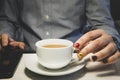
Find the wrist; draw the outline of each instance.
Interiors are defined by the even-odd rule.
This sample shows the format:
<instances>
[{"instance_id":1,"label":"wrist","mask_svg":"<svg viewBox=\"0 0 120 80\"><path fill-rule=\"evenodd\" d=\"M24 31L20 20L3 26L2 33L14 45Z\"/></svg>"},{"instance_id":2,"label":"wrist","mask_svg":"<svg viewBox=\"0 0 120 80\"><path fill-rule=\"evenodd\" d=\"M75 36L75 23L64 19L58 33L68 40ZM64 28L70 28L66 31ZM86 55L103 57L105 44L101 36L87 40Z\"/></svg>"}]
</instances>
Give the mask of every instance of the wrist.
<instances>
[{"instance_id":1,"label":"wrist","mask_svg":"<svg viewBox=\"0 0 120 80\"><path fill-rule=\"evenodd\" d=\"M114 37L112 37L114 42L115 42L116 45L118 50L120 51L120 44L118 40Z\"/></svg>"}]
</instances>

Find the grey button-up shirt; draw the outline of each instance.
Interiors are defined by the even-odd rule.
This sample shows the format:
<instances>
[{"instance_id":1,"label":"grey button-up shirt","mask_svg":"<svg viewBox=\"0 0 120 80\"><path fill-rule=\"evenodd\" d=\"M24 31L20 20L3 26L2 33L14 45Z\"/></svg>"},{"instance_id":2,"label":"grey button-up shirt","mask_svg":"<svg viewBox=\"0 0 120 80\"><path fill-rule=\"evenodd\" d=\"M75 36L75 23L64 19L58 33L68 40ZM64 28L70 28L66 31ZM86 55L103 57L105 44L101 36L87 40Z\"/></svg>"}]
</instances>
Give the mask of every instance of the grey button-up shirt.
<instances>
[{"instance_id":1,"label":"grey button-up shirt","mask_svg":"<svg viewBox=\"0 0 120 80\"><path fill-rule=\"evenodd\" d=\"M118 34L116 30L114 29L114 25L113 21L111 17L109 5L110 5L109 0L1 0L0 9L0 33L8 33L11 37L15 38L15 36L17 40L22 40L24 39L27 43L30 48L35 49L35 45L34 47L35 42L41 39L52 38L63 38L72 40L73 42L77 40L85 31L90 29L93 28L93 29L100 28L104 29L110 34L111 34L116 37L116 34L118 37ZM89 25L90 27L86 26ZM21 30L22 28L22 32Z\"/></svg>"}]
</instances>

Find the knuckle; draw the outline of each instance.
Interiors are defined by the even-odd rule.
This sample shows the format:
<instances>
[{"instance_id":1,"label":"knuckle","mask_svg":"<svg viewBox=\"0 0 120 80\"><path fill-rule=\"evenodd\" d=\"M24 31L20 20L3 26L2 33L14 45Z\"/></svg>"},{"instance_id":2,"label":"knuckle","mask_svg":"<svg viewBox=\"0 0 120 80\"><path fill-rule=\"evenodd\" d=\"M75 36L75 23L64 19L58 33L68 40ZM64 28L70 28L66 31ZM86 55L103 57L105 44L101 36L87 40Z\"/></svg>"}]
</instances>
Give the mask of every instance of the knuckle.
<instances>
[{"instance_id":1,"label":"knuckle","mask_svg":"<svg viewBox=\"0 0 120 80\"><path fill-rule=\"evenodd\" d=\"M89 31L91 32L86 33L86 36L91 39L93 39L94 38L93 31Z\"/></svg>"},{"instance_id":2,"label":"knuckle","mask_svg":"<svg viewBox=\"0 0 120 80\"><path fill-rule=\"evenodd\" d=\"M84 43L86 39L86 37L83 37L79 40L83 43Z\"/></svg>"},{"instance_id":3,"label":"knuckle","mask_svg":"<svg viewBox=\"0 0 120 80\"><path fill-rule=\"evenodd\" d=\"M110 43L108 48L109 52L113 53L117 50L117 46L112 42L113 43Z\"/></svg>"},{"instance_id":4,"label":"knuckle","mask_svg":"<svg viewBox=\"0 0 120 80\"><path fill-rule=\"evenodd\" d=\"M93 40L101 36L101 33L99 33L96 31L91 31L87 33L86 36L91 40Z\"/></svg>"},{"instance_id":5,"label":"knuckle","mask_svg":"<svg viewBox=\"0 0 120 80\"><path fill-rule=\"evenodd\" d=\"M117 50L117 46L113 41L112 45L112 49L113 49Z\"/></svg>"},{"instance_id":6,"label":"knuckle","mask_svg":"<svg viewBox=\"0 0 120 80\"><path fill-rule=\"evenodd\" d=\"M90 48L86 47L87 48L84 48L81 52L85 54L86 55L92 51Z\"/></svg>"},{"instance_id":7,"label":"knuckle","mask_svg":"<svg viewBox=\"0 0 120 80\"><path fill-rule=\"evenodd\" d=\"M22 42L20 42L20 45L24 46L26 45Z\"/></svg>"},{"instance_id":8,"label":"knuckle","mask_svg":"<svg viewBox=\"0 0 120 80\"><path fill-rule=\"evenodd\" d=\"M98 39L94 41L93 44L97 47L101 46L102 45L103 45L102 41L101 41Z\"/></svg>"}]
</instances>

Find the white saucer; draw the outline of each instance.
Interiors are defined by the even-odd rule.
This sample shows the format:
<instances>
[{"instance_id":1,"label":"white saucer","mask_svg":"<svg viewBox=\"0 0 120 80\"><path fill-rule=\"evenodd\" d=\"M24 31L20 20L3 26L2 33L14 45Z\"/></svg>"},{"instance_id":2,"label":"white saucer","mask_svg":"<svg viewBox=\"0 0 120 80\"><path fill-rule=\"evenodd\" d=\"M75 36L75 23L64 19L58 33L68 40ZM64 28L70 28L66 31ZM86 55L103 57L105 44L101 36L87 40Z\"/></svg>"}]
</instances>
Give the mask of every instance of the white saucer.
<instances>
[{"instance_id":1,"label":"white saucer","mask_svg":"<svg viewBox=\"0 0 120 80\"><path fill-rule=\"evenodd\" d=\"M52 76L57 76L66 75L77 71L83 68L85 64L84 65L84 60L80 61L76 60L73 60L73 63L71 60L71 63L67 66L61 69L55 70L51 70L44 67L39 64L37 59L37 55L33 55L33 56L28 57L25 62L25 64L26 68L33 72L41 75ZM73 58L76 59L77 59L77 57L76 53L73 53Z\"/></svg>"}]
</instances>

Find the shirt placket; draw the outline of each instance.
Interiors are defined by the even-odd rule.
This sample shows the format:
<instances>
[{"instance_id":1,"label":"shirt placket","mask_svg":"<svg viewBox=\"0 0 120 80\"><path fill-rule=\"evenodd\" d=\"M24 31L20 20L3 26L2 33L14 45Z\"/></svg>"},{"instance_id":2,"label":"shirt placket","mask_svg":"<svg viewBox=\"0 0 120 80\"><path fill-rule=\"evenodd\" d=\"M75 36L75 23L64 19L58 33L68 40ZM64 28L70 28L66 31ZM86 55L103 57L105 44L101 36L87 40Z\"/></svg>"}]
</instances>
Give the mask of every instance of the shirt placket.
<instances>
[{"instance_id":1,"label":"shirt placket","mask_svg":"<svg viewBox=\"0 0 120 80\"><path fill-rule=\"evenodd\" d=\"M44 38L52 38L52 21L51 23L52 19L52 7L51 0L42 0L41 6L42 5L41 7L42 17L45 25L46 25L47 22L47 26L45 26L44 27L44 33L43 31L44 35Z\"/></svg>"}]
</instances>

